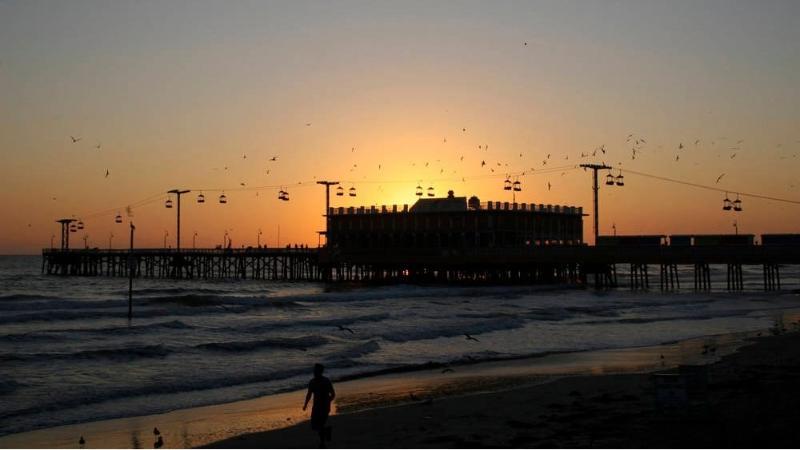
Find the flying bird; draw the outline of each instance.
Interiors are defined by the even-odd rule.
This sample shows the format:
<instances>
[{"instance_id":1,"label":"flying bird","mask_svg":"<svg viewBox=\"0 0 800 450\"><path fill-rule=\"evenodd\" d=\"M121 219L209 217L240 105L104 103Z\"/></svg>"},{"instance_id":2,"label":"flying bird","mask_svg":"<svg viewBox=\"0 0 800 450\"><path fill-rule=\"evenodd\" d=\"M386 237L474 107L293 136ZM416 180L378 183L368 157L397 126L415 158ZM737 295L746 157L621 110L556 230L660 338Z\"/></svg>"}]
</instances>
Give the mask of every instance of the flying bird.
<instances>
[{"instance_id":1,"label":"flying bird","mask_svg":"<svg viewBox=\"0 0 800 450\"><path fill-rule=\"evenodd\" d=\"M723 173L717 177L716 182L717 183L719 183L721 179L725 176L725 173Z\"/></svg>"},{"instance_id":2,"label":"flying bird","mask_svg":"<svg viewBox=\"0 0 800 450\"><path fill-rule=\"evenodd\" d=\"M551 183L549 182L547 183L548 189L549 192L551 189Z\"/></svg>"},{"instance_id":3,"label":"flying bird","mask_svg":"<svg viewBox=\"0 0 800 450\"><path fill-rule=\"evenodd\" d=\"M309 127L313 124L311 123L306 123L305 125L308 127Z\"/></svg>"},{"instance_id":4,"label":"flying bird","mask_svg":"<svg viewBox=\"0 0 800 450\"><path fill-rule=\"evenodd\" d=\"M82 139L81 137L75 138L77 137L70 136L70 137L72 141L72 143L76 143L80 141Z\"/></svg>"},{"instance_id":5,"label":"flying bird","mask_svg":"<svg viewBox=\"0 0 800 450\"><path fill-rule=\"evenodd\" d=\"M107 169L105 174L105 178L109 178L108 177L110 173L108 169Z\"/></svg>"},{"instance_id":6,"label":"flying bird","mask_svg":"<svg viewBox=\"0 0 800 450\"><path fill-rule=\"evenodd\" d=\"M485 160L482 160L481 163L481 167L485 166L486 164Z\"/></svg>"},{"instance_id":7,"label":"flying bird","mask_svg":"<svg viewBox=\"0 0 800 450\"><path fill-rule=\"evenodd\" d=\"M467 333L464 334L466 340L470 340L474 341L479 342L479 340Z\"/></svg>"},{"instance_id":8,"label":"flying bird","mask_svg":"<svg viewBox=\"0 0 800 450\"><path fill-rule=\"evenodd\" d=\"M354 332L351 328L340 325L338 325L338 329L341 331L347 331L352 334L354 334Z\"/></svg>"},{"instance_id":9,"label":"flying bird","mask_svg":"<svg viewBox=\"0 0 800 450\"><path fill-rule=\"evenodd\" d=\"M678 149L683 149L683 144L681 143L679 143L679 145Z\"/></svg>"},{"instance_id":10,"label":"flying bird","mask_svg":"<svg viewBox=\"0 0 800 450\"><path fill-rule=\"evenodd\" d=\"M277 161L278 157L277 155L269 159L269 161Z\"/></svg>"},{"instance_id":11,"label":"flying bird","mask_svg":"<svg viewBox=\"0 0 800 450\"><path fill-rule=\"evenodd\" d=\"M447 367L448 368L444 368L441 372L442 374L450 372L454 372L455 371L451 368Z\"/></svg>"},{"instance_id":12,"label":"flying bird","mask_svg":"<svg viewBox=\"0 0 800 450\"><path fill-rule=\"evenodd\" d=\"M97 148L99 151L101 148L101 144L99 143L94 147Z\"/></svg>"}]
</instances>

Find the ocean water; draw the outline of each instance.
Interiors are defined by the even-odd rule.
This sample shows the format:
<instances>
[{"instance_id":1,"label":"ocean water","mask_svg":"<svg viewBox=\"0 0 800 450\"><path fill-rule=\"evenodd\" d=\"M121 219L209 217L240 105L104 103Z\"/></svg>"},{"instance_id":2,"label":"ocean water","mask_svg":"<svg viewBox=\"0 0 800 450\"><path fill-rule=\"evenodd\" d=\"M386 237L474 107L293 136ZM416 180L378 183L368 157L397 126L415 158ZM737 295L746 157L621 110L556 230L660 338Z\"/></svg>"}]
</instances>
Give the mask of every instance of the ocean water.
<instances>
[{"instance_id":1,"label":"ocean water","mask_svg":"<svg viewBox=\"0 0 800 450\"><path fill-rule=\"evenodd\" d=\"M474 361L558 352L651 345L700 336L771 328L786 313L800 309L798 268L782 268L783 292L762 292L759 268L745 268L746 292L658 292L657 269L649 292L633 292L624 288L610 291L532 286L456 287L403 285L328 289L323 284L256 281L210 281L134 280L134 320L127 321L127 278L64 278L41 275L39 256L0 257L0 435L72 423L157 413L181 408L234 401L304 387L314 362L325 364L331 377L359 375L434 362ZM717 288L724 288L725 267L712 268ZM691 271L684 271L682 285L691 288ZM464 332L478 340L466 340Z\"/></svg>"}]
</instances>

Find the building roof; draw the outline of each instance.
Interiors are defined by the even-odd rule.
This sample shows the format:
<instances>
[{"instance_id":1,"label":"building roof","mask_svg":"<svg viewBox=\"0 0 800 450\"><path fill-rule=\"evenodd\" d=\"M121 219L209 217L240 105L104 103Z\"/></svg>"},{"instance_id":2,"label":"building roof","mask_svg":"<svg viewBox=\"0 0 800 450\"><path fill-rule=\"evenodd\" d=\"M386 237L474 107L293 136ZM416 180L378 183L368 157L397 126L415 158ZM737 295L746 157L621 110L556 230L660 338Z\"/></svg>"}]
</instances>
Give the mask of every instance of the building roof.
<instances>
[{"instance_id":1,"label":"building roof","mask_svg":"<svg viewBox=\"0 0 800 450\"><path fill-rule=\"evenodd\" d=\"M436 198L420 199L410 208L410 212L415 213L444 212L460 212L467 211L467 197L458 197L450 196L445 198Z\"/></svg>"}]
</instances>

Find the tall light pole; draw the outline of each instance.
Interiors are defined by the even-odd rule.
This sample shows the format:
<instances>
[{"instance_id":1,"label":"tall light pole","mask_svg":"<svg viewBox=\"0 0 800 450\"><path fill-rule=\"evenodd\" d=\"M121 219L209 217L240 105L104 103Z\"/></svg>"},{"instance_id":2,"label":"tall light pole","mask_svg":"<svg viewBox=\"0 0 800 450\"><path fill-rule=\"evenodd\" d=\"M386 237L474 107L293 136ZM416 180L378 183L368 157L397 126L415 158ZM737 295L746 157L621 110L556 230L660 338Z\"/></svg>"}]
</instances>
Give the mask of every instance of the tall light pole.
<instances>
[{"instance_id":1,"label":"tall light pole","mask_svg":"<svg viewBox=\"0 0 800 450\"><path fill-rule=\"evenodd\" d=\"M173 190L168 191L168 193L175 194L177 198L177 223L176 227L177 231L176 240L176 248L179 253L181 244L180 237L180 232L181 198L182 195L190 192L190 190L173 189ZM166 249L166 242L165 247Z\"/></svg>"},{"instance_id":2,"label":"tall light pole","mask_svg":"<svg viewBox=\"0 0 800 450\"><path fill-rule=\"evenodd\" d=\"M164 238L164 242L163 247L165 249L167 248L167 244L168 230L165 230Z\"/></svg>"},{"instance_id":3,"label":"tall light pole","mask_svg":"<svg viewBox=\"0 0 800 450\"><path fill-rule=\"evenodd\" d=\"M328 181L322 180L324 181L317 181L317 184L323 185L325 186L326 204L324 217L326 218L326 226L325 230L326 240L326 245L328 241L329 224L330 218L329 220L330 202L330 186L340 185L340 182L336 181Z\"/></svg>"},{"instance_id":4,"label":"tall light pole","mask_svg":"<svg viewBox=\"0 0 800 450\"><path fill-rule=\"evenodd\" d=\"M580 167L587 169L591 169L593 172L593 192L594 214L594 230L595 244L596 246L599 233L599 217L598 194L599 187L598 186L598 170L611 170L612 167L602 164L581 164Z\"/></svg>"},{"instance_id":5,"label":"tall light pole","mask_svg":"<svg viewBox=\"0 0 800 450\"><path fill-rule=\"evenodd\" d=\"M77 219L65 218L64 219L60 219L55 222L62 224L61 225L61 250L69 250L69 243L70 225Z\"/></svg>"},{"instance_id":6,"label":"tall light pole","mask_svg":"<svg viewBox=\"0 0 800 450\"><path fill-rule=\"evenodd\" d=\"M51 236L50 244L50 248L53 249L54 249L54 240L55 236L53 233Z\"/></svg>"},{"instance_id":7,"label":"tall light pole","mask_svg":"<svg viewBox=\"0 0 800 450\"><path fill-rule=\"evenodd\" d=\"M195 249L196 247L196 238L198 235L197 231L194 231L192 241L192 248Z\"/></svg>"},{"instance_id":8,"label":"tall light pole","mask_svg":"<svg viewBox=\"0 0 800 450\"><path fill-rule=\"evenodd\" d=\"M262 231L260 227L258 230L257 237L257 247L261 248L260 247L260 236L262 235Z\"/></svg>"},{"instance_id":9,"label":"tall light pole","mask_svg":"<svg viewBox=\"0 0 800 450\"><path fill-rule=\"evenodd\" d=\"M132 299L133 279L135 271L134 264L133 266L134 258L133 252L134 250L134 235L135 227L131 220L130 225L130 248L128 258L129 280L129 286L128 319L129 321L132 320Z\"/></svg>"},{"instance_id":10,"label":"tall light pole","mask_svg":"<svg viewBox=\"0 0 800 450\"><path fill-rule=\"evenodd\" d=\"M109 245L108 247L110 251L112 247L112 241L114 236L113 232L111 232L109 238Z\"/></svg>"}]
</instances>

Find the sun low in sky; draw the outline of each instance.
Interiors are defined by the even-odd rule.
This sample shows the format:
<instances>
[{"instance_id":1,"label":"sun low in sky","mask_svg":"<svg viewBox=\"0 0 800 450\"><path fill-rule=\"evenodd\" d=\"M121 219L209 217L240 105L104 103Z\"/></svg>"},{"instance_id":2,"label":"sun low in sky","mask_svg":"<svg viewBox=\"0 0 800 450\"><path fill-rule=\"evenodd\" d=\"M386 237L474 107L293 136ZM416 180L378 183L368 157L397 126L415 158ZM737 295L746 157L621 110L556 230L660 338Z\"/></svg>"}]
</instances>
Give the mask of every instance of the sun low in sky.
<instances>
[{"instance_id":1,"label":"sun low in sky","mask_svg":"<svg viewBox=\"0 0 800 450\"><path fill-rule=\"evenodd\" d=\"M601 186L600 234L650 234L734 232L734 222L741 233L800 232L800 23L800 3L792 1L741 2L727 1L555 1L493 2L449 1L123 2L0 0L0 199L5 212L0 219L0 253L36 253L59 234L56 218L81 218L86 228L72 237L74 246L123 247L129 219L137 225L137 247L175 246L175 209L164 208L168 189L191 189L182 199L182 246L215 247L228 235L234 245L317 244L317 231L324 228L324 188L315 181L339 180L346 195L332 197L332 206L413 204L417 187L489 200L512 201L503 181L521 181L517 202L582 206L591 213L591 174L576 167L583 163L606 163L625 179L625 186ZM723 211L723 200L741 198L743 212ZM591 218L586 218L584 235L591 242ZM288 192L289 201L278 199L279 190Z\"/></svg>"}]
</instances>

